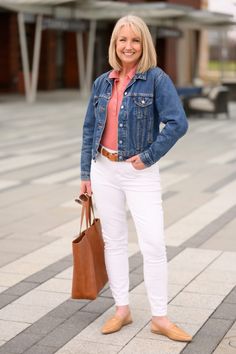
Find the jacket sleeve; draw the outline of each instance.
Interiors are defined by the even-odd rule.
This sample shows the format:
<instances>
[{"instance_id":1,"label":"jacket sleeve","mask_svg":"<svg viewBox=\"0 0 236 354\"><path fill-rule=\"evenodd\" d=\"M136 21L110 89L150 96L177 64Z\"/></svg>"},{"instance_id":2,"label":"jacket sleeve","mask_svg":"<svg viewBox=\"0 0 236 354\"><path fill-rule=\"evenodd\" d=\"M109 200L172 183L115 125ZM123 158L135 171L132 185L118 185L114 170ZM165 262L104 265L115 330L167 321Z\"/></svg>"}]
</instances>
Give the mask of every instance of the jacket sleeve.
<instances>
[{"instance_id":1,"label":"jacket sleeve","mask_svg":"<svg viewBox=\"0 0 236 354\"><path fill-rule=\"evenodd\" d=\"M170 150L177 141L179 139L185 134L188 128L188 123L183 107L173 83L167 74L163 73L160 78L157 78L155 85L155 107L158 113L159 118L159 122L164 124L164 127L157 136L156 140L151 144L149 148L140 154L140 157L142 161L146 166L150 166L155 163Z\"/></svg>"},{"instance_id":2,"label":"jacket sleeve","mask_svg":"<svg viewBox=\"0 0 236 354\"><path fill-rule=\"evenodd\" d=\"M80 162L81 172L81 180L90 180L90 174L92 155L92 150L93 138L95 126L94 100L95 83L94 82L92 89L91 95L89 101L87 110L83 126L82 143L81 158Z\"/></svg>"}]
</instances>

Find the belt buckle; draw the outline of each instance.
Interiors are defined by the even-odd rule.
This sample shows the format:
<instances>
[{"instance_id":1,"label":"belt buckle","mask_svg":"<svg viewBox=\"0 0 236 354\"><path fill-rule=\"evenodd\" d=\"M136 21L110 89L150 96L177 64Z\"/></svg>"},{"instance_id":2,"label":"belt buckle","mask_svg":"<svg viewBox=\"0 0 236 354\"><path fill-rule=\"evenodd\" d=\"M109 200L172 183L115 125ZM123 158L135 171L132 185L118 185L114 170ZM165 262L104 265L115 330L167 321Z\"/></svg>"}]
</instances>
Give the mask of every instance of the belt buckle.
<instances>
[{"instance_id":1,"label":"belt buckle","mask_svg":"<svg viewBox=\"0 0 236 354\"><path fill-rule=\"evenodd\" d=\"M105 148L104 147L100 145L100 152L103 156L103 150L105 150Z\"/></svg>"},{"instance_id":2,"label":"belt buckle","mask_svg":"<svg viewBox=\"0 0 236 354\"><path fill-rule=\"evenodd\" d=\"M118 161L118 153L113 153L106 150L106 148L100 145L100 153L111 161Z\"/></svg>"}]
</instances>

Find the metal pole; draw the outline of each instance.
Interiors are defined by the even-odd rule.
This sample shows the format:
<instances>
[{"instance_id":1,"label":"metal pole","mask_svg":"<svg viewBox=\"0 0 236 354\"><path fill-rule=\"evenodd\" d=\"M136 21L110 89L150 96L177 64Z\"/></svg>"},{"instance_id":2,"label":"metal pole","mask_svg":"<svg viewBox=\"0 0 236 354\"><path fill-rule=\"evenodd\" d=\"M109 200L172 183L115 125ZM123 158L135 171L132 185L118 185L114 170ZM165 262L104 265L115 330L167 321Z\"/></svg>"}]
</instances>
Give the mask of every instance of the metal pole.
<instances>
[{"instance_id":1,"label":"metal pole","mask_svg":"<svg viewBox=\"0 0 236 354\"><path fill-rule=\"evenodd\" d=\"M86 89L88 90L91 88L92 80L93 59L94 55L95 40L96 32L96 20L91 20L90 23L89 39L88 44L87 60L86 75Z\"/></svg>"},{"instance_id":2,"label":"metal pole","mask_svg":"<svg viewBox=\"0 0 236 354\"><path fill-rule=\"evenodd\" d=\"M18 13L18 23L20 42L21 54L22 62L24 77L24 81L26 97L27 102L30 102L30 73L28 55L27 45L25 27L24 18L24 14L22 13Z\"/></svg>"},{"instance_id":3,"label":"metal pole","mask_svg":"<svg viewBox=\"0 0 236 354\"><path fill-rule=\"evenodd\" d=\"M41 39L42 29L42 15L38 15L36 21L35 37L34 48L33 58L32 73L32 80L31 89L30 102L34 102L36 98L37 85L38 81L39 62L40 56Z\"/></svg>"},{"instance_id":4,"label":"metal pole","mask_svg":"<svg viewBox=\"0 0 236 354\"><path fill-rule=\"evenodd\" d=\"M76 40L77 54L78 72L79 76L80 90L82 91L84 83L85 83L85 66L84 53L83 40L83 36L81 32L77 32L76 35Z\"/></svg>"}]
</instances>

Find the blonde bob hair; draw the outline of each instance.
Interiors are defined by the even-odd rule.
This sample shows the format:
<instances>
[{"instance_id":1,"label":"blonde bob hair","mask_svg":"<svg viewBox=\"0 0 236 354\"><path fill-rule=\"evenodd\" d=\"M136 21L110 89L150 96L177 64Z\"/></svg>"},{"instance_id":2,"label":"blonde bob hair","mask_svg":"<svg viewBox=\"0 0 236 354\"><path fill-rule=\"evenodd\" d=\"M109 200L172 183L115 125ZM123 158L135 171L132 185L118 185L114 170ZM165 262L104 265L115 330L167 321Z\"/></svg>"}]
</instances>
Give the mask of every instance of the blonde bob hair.
<instances>
[{"instance_id":1,"label":"blonde bob hair","mask_svg":"<svg viewBox=\"0 0 236 354\"><path fill-rule=\"evenodd\" d=\"M142 54L139 60L137 68L137 72L141 72L142 73L146 71L151 68L156 67L157 63L156 53L155 49L150 32L145 22L139 17L132 15L128 15L119 19L115 25L111 36L109 48L109 63L113 69L118 70L122 70L122 64L116 53L116 42L121 28L126 25L129 25L134 32L141 38Z\"/></svg>"}]
</instances>

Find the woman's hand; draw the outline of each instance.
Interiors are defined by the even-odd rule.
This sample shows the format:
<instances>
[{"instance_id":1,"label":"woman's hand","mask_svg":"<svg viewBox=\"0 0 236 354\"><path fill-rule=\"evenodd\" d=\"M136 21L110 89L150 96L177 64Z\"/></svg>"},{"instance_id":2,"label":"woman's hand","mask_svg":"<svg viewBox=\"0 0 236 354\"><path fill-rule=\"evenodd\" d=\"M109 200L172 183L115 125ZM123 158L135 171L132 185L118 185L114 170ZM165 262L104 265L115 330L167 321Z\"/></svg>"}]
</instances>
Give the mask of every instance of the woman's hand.
<instances>
[{"instance_id":1,"label":"woman's hand","mask_svg":"<svg viewBox=\"0 0 236 354\"><path fill-rule=\"evenodd\" d=\"M139 156L140 155L135 155L130 158L125 161L128 162L132 163L133 167L138 170L141 170L146 168L146 166L141 160Z\"/></svg>"},{"instance_id":2,"label":"woman's hand","mask_svg":"<svg viewBox=\"0 0 236 354\"><path fill-rule=\"evenodd\" d=\"M80 190L80 194L82 194L86 193L90 196L92 195L91 182L90 180L86 181L81 181Z\"/></svg>"}]
</instances>

